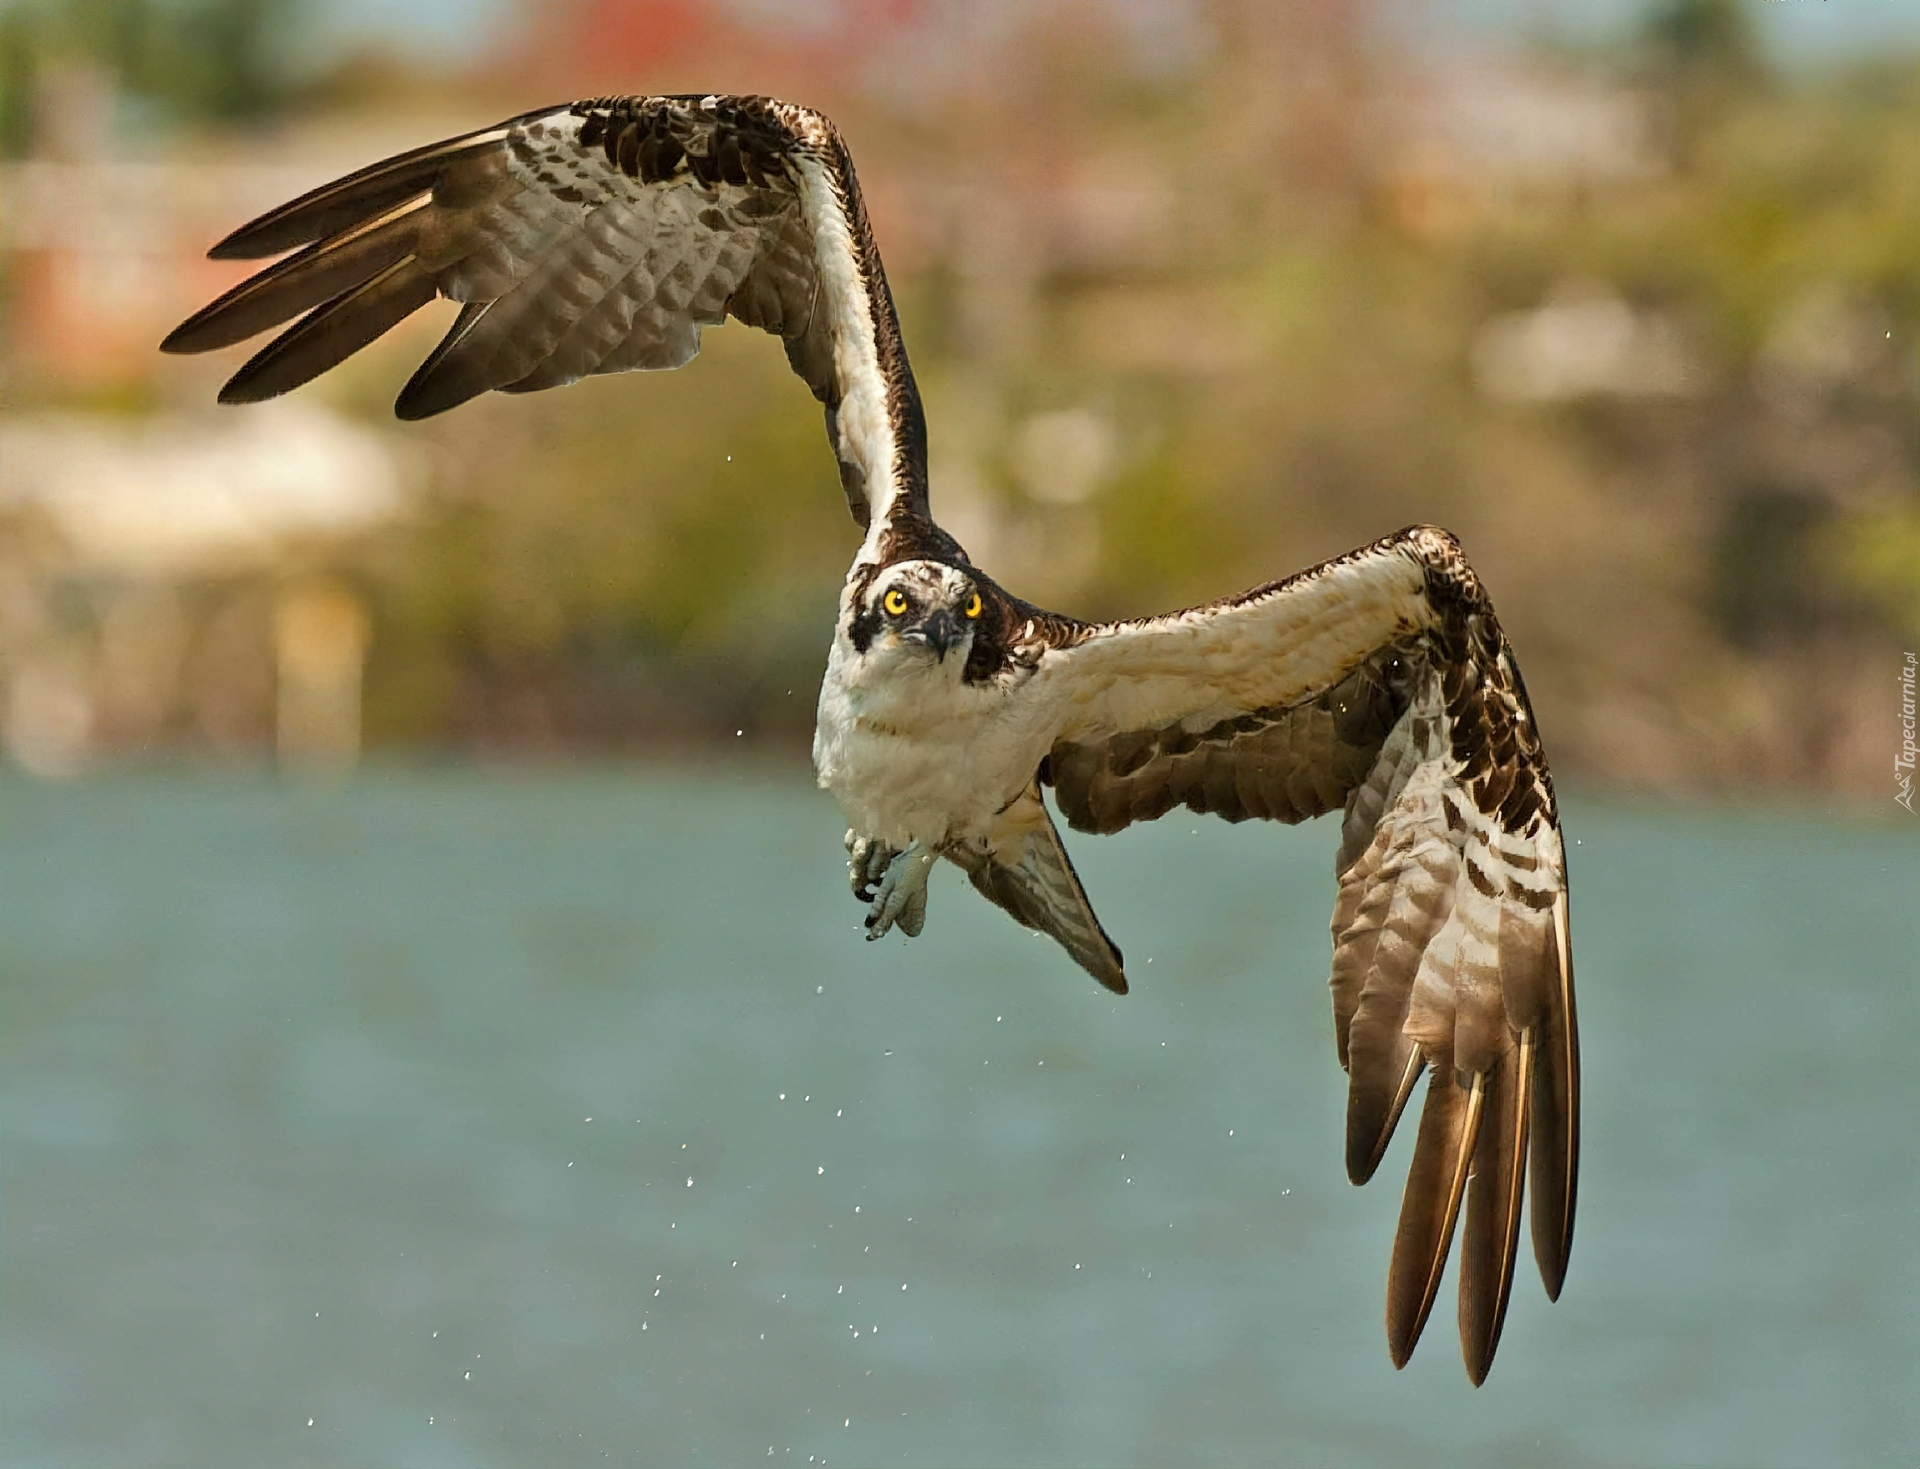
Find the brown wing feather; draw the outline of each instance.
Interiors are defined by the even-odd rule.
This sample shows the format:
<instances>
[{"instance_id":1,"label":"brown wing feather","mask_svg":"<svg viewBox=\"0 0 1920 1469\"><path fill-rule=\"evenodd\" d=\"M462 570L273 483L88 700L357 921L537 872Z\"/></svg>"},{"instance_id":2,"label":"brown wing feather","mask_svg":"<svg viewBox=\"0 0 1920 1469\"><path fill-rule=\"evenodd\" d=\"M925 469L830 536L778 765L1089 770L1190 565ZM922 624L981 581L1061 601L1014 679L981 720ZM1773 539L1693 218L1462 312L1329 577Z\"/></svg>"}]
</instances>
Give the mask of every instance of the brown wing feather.
<instances>
[{"instance_id":1,"label":"brown wing feather","mask_svg":"<svg viewBox=\"0 0 1920 1469\"><path fill-rule=\"evenodd\" d=\"M433 280L414 257L408 255L315 310L246 363L221 390L220 402L231 404L260 402L277 396L340 363L435 297Z\"/></svg>"},{"instance_id":2,"label":"brown wing feather","mask_svg":"<svg viewBox=\"0 0 1920 1469\"><path fill-rule=\"evenodd\" d=\"M828 120L806 109L757 97L633 97L600 99L533 113L375 164L260 217L214 247L219 258L254 258L302 246L184 321L161 345L172 353L220 349L310 312L243 369L222 395L230 403L281 394L317 376L438 294L464 304L454 328L408 383L395 407L403 419L436 415L488 390L530 392L598 373L679 367L698 352L701 329L732 317L781 336L793 367L826 406L828 429L855 519L927 521L924 423L887 285L846 150Z\"/></svg>"},{"instance_id":3,"label":"brown wing feather","mask_svg":"<svg viewBox=\"0 0 1920 1469\"><path fill-rule=\"evenodd\" d=\"M1532 1192L1531 1229L1535 1256L1549 1299L1557 1299L1563 1284L1572 1241L1578 1175L1580 1068L1566 893L1562 890L1554 906L1548 1010L1540 1026L1537 1074L1532 1100L1531 1181Z\"/></svg>"},{"instance_id":4,"label":"brown wing feather","mask_svg":"<svg viewBox=\"0 0 1920 1469\"><path fill-rule=\"evenodd\" d=\"M1534 1075L1535 1040L1528 1029L1485 1076L1486 1097L1467 1190L1465 1230L1461 1248L1459 1326L1467 1370L1476 1387L1482 1383L1492 1363L1508 1305L1516 1257Z\"/></svg>"},{"instance_id":5,"label":"brown wing feather","mask_svg":"<svg viewBox=\"0 0 1920 1469\"><path fill-rule=\"evenodd\" d=\"M1509 1302L1526 1174L1531 1171L1534 1250L1549 1297L1558 1295L1570 1246L1578 1162L1578 1053L1567 928L1564 855L1550 780L1519 673L1484 592L1450 535L1417 527L1278 585L1172 617L1081 630L1049 658L1079 676L1069 720L1047 759L1062 811L1073 826L1107 832L1181 805L1238 820L1257 814L1295 822L1344 804L1330 977L1339 1057L1349 1076L1346 1164L1355 1184L1372 1177L1423 1070L1430 1077L1389 1271L1388 1334L1394 1361L1404 1363L1431 1312L1464 1200L1460 1322L1463 1358L1476 1385L1489 1371Z\"/></svg>"},{"instance_id":6,"label":"brown wing feather","mask_svg":"<svg viewBox=\"0 0 1920 1469\"><path fill-rule=\"evenodd\" d=\"M1422 1331L1438 1293L1468 1177L1483 1108L1484 1080L1475 1076L1464 1089L1448 1070L1435 1070L1424 1105L1389 1267L1386 1318L1390 1352L1396 1368L1404 1367Z\"/></svg>"}]
</instances>

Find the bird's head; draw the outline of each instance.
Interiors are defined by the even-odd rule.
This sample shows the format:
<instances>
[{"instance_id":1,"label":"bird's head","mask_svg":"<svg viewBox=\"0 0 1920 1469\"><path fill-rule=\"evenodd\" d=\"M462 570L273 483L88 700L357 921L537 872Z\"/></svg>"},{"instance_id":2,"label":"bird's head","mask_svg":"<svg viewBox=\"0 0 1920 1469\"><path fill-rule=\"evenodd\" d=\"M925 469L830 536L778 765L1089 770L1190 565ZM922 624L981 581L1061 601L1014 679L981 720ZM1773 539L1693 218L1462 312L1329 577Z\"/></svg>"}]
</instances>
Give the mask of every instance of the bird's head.
<instances>
[{"instance_id":1,"label":"bird's head","mask_svg":"<svg viewBox=\"0 0 1920 1469\"><path fill-rule=\"evenodd\" d=\"M984 582L969 570L930 560L907 560L880 569L856 598L848 625L848 636L857 652L898 651L944 663L952 653L958 666L965 666L986 609Z\"/></svg>"}]
</instances>

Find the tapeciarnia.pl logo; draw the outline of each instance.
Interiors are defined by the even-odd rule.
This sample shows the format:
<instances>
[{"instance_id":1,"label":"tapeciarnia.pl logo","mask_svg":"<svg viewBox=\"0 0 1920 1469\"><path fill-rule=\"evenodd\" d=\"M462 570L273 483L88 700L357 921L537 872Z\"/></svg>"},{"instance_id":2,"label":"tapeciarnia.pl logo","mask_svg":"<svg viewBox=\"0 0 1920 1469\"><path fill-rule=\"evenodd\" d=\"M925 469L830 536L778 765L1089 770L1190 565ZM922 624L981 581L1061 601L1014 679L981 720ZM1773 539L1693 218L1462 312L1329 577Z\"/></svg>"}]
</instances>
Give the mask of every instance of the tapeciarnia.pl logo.
<instances>
[{"instance_id":1,"label":"tapeciarnia.pl logo","mask_svg":"<svg viewBox=\"0 0 1920 1469\"><path fill-rule=\"evenodd\" d=\"M1895 802L1911 812L1915 811L1913 786L1916 761L1916 654L1907 651L1899 677L1901 700L1900 707L1901 741L1895 762L1896 791Z\"/></svg>"}]
</instances>

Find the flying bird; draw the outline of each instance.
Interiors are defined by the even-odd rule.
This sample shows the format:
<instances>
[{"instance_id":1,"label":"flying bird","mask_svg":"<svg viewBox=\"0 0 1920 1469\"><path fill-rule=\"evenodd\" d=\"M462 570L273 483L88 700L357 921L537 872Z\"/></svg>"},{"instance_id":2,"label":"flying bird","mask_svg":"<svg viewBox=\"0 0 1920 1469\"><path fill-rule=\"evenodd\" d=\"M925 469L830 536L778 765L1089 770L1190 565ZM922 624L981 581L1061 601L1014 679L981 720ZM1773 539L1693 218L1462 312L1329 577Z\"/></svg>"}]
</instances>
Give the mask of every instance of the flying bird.
<instances>
[{"instance_id":1,"label":"flying bird","mask_svg":"<svg viewBox=\"0 0 1920 1469\"><path fill-rule=\"evenodd\" d=\"M1486 593L1451 534L1417 525L1283 580L1168 615L1093 624L1039 608L1005 591L931 516L925 422L891 297L845 143L819 112L759 96L623 96L547 108L374 164L247 223L210 251L220 260L283 256L178 326L163 348L181 354L224 348L297 318L226 382L221 402L260 402L309 382L439 296L459 304L451 329L398 395L399 418L424 419L490 390L526 393L601 373L681 367L698 353L702 328L733 318L772 333L821 403L849 509L864 535L843 586L818 708L813 763L846 814L850 878L871 938L923 929L930 867L944 857L1018 922L1048 934L1109 991L1127 992L1123 960L1076 876L1043 793L1074 830L1109 833L1180 807L1229 819L1302 820L1341 810L1331 983L1338 1057L1349 1078L1345 1164L1356 1185L1371 1177L1423 1072L1429 1076L1389 1269L1386 1320L1391 1358L1404 1366L1434 1305L1460 1217L1459 1324L1468 1376L1482 1382L1502 1331L1528 1188L1533 1252L1550 1299L1559 1296L1571 1244L1577 1180L1579 1069L1564 854L1554 792L1521 675Z\"/></svg>"}]
</instances>

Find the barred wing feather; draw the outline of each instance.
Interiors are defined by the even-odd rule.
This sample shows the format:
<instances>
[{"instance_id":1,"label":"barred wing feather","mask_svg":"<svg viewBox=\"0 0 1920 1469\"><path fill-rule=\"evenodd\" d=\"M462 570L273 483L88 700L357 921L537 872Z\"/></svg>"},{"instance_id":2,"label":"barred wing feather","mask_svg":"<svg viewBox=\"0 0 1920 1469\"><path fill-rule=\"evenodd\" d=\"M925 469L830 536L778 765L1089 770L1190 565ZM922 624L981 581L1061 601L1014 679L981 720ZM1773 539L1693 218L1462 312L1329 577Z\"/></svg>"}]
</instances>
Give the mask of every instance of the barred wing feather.
<instances>
[{"instance_id":1,"label":"barred wing feather","mask_svg":"<svg viewBox=\"0 0 1920 1469\"><path fill-rule=\"evenodd\" d=\"M851 512L863 526L903 512L926 519L924 421L883 271L847 152L831 122L811 110L759 97L614 97L542 110L380 162L267 213L213 247L215 258L254 259L294 250L186 320L162 344L170 352L201 352L231 345L300 317L229 380L221 400L249 403L285 393L333 367L438 296L463 304L451 331L401 392L395 411L408 420L438 414L488 390L533 391L601 373L681 367L699 351L701 329L731 317L781 336L793 367L823 403Z\"/></svg>"},{"instance_id":2,"label":"barred wing feather","mask_svg":"<svg viewBox=\"0 0 1920 1469\"><path fill-rule=\"evenodd\" d=\"M1355 1184L1372 1176L1423 1071L1430 1074L1390 1266L1386 1325L1395 1364L1406 1362L1429 1315L1463 1210L1459 1321L1466 1366L1477 1384L1489 1369L1504 1319L1518 1241L1524 1170L1531 1166L1533 1250L1550 1298L1559 1294L1571 1241L1578 1153L1578 1062L1564 856L1552 786L1519 672L1482 588L1451 535L1420 526L1243 597L1161 618L1091 627L1044 657L1035 678L1053 681L1062 718L1045 767L1063 814L1074 828L1108 832L1174 809L1295 822L1342 808L1331 983L1339 1057L1350 1078L1346 1163Z\"/></svg>"}]
</instances>

